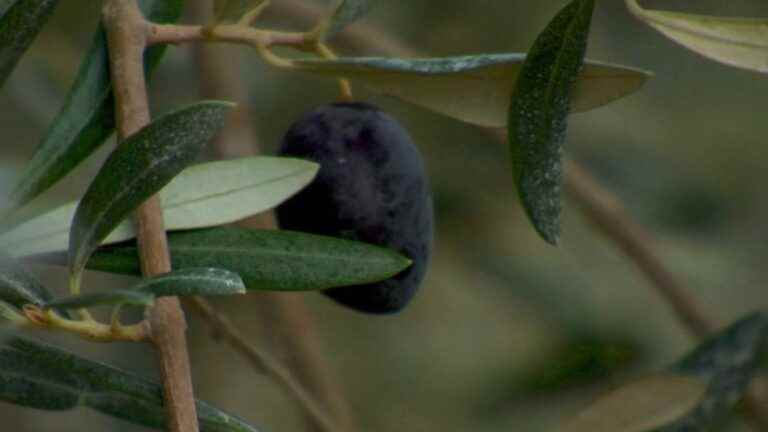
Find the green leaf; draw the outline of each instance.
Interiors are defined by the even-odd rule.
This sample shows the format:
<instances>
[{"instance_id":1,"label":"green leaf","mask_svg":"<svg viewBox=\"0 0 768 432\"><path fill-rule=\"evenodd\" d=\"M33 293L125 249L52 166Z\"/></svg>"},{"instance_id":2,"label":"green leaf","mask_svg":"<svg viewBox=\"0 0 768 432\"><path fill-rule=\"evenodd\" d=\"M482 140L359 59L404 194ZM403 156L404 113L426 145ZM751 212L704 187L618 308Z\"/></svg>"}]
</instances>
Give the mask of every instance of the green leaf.
<instances>
[{"instance_id":1,"label":"green leaf","mask_svg":"<svg viewBox=\"0 0 768 432\"><path fill-rule=\"evenodd\" d=\"M373 90L462 121L485 127L505 127L507 124L511 93L526 57L522 54L484 54L471 56L417 59L378 58L342 58L335 60L295 60L294 64L298 70L321 75L345 77L357 82L366 84ZM571 112L582 112L602 106L637 91L652 75L648 72L623 66L587 61L574 85L571 103Z\"/></svg>"},{"instance_id":2,"label":"green leaf","mask_svg":"<svg viewBox=\"0 0 768 432\"><path fill-rule=\"evenodd\" d=\"M708 383L708 389L698 406L682 418L658 430L662 432L681 432L695 430L706 430L731 411L733 407L743 396L751 380L758 370L761 358L765 351L768 334L768 313L761 312L753 314L736 322L695 349L672 368L672 372L696 377Z\"/></svg>"},{"instance_id":3,"label":"green leaf","mask_svg":"<svg viewBox=\"0 0 768 432\"><path fill-rule=\"evenodd\" d=\"M233 106L229 103L209 101L200 102L162 116L127 139L108 158L94 179L77 208L72 224L69 237L70 273L77 279L90 255L104 238L137 207L169 182L195 159L202 148L222 127L225 113Z\"/></svg>"},{"instance_id":4,"label":"green leaf","mask_svg":"<svg viewBox=\"0 0 768 432\"><path fill-rule=\"evenodd\" d=\"M315 163L298 159L259 156L200 164L187 168L159 192L166 230L193 229L227 224L273 208L300 190L313 179L319 167ZM12 229L0 235L0 249L15 257L66 250L69 242L69 230L78 202L73 202L19 224ZM101 244L109 244L135 238L135 229L131 221L123 221Z\"/></svg>"},{"instance_id":5,"label":"green leaf","mask_svg":"<svg viewBox=\"0 0 768 432\"><path fill-rule=\"evenodd\" d=\"M60 349L29 339L16 337L5 341L0 351L0 400L28 407L50 410L62 410L82 406L141 425L154 428L165 429L167 419L162 396L162 387L156 383L107 365L85 359ZM203 402L197 400L197 410L201 432L255 432L258 430L243 421Z\"/></svg>"},{"instance_id":6,"label":"green leaf","mask_svg":"<svg viewBox=\"0 0 768 432\"><path fill-rule=\"evenodd\" d=\"M356 285L380 281L395 275L410 265L410 260L395 252L378 246L347 240L296 232L271 230L252 230L240 228L214 228L185 232L170 233L169 240L173 268L215 267L222 268L238 273L244 281L248 290L275 290L288 291L319 290L334 287ZM119 244L103 248L96 252L88 263L88 268L102 271L125 274L140 275L136 244L126 245ZM56 256L42 258L48 262L62 263Z\"/></svg>"},{"instance_id":7,"label":"green leaf","mask_svg":"<svg viewBox=\"0 0 768 432\"><path fill-rule=\"evenodd\" d=\"M214 21L218 23L229 22L237 22L242 17L250 12L255 10L264 4L264 0L214 0Z\"/></svg>"},{"instance_id":8,"label":"green leaf","mask_svg":"<svg viewBox=\"0 0 768 432\"><path fill-rule=\"evenodd\" d=\"M0 256L0 300L19 308L26 304L41 305L51 300L52 296L48 291L32 274L25 270L22 264L8 257Z\"/></svg>"},{"instance_id":9,"label":"green leaf","mask_svg":"<svg viewBox=\"0 0 768 432\"><path fill-rule=\"evenodd\" d=\"M707 388L706 382L695 377L666 374L659 374L650 376L622 386L600 397L586 408L560 426L556 431L565 432L646 432L681 417L701 402Z\"/></svg>"},{"instance_id":10,"label":"green leaf","mask_svg":"<svg viewBox=\"0 0 768 432\"><path fill-rule=\"evenodd\" d=\"M21 207L51 187L73 170L99 147L112 133L115 127L114 116L114 104L109 73L109 63L105 32L101 26L96 33L90 48L81 64L74 83L70 90L63 107L49 128L12 192L10 200L13 206ZM163 23L176 21L182 12L184 0L140 0L139 4L150 21ZM148 76L162 57L166 46L155 46L145 52L145 72Z\"/></svg>"},{"instance_id":11,"label":"green leaf","mask_svg":"<svg viewBox=\"0 0 768 432\"><path fill-rule=\"evenodd\" d=\"M150 293L156 297L169 296L211 296L241 294L246 293L246 287L241 277L236 273L223 269L206 267L208 268L185 268L151 278L141 280L133 289L140 292Z\"/></svg>"},{"instance_id":12,"label":"green leaf","mask_svg":"<svg viewBox=\"0 0 768 432\"><path fill-rule=\"evenodd\" d=\"M326 22L322 24L324 38L328 38L342 31L348 26L368 13L377 2L374 0L340 0L332 15Z\"/></svg>"},{"instance_id":13,"label":"green leaf","mask_svg":"<svg viewBox=\"0 0 768 432\"><path fill-rule=\"evenodd\" d=\"M96 306L107 306L130 305L149 307L153 305L155 296L151 293L116 289L112 289L104 292L91 293L65 297L53 300L46 304L44 308L56 308L68 310L75 309L88 308Z\"/></svg>"},{"instance_id":14,"label":"green leaf","mask_svg":"<svg viewBox=\"0 0 768 432\"><path fill-rule=\"evenodd\" d=\"M723 64L768 74L768 64L765 59L768 48L768 20L764 19L722 17L688 14L644 9L634 0L626 0L627 7L635 16L670 39L699 54Z\"/></svg>"},{"instance_id":15,"label":"green leaf","mask_svg":"<svg viewBox=\"0 0 768 432\"><path fill-rule=\"evenodd\" d=\"M557 14L535 41L523 66L512 94L509 116L508 131L514 179L525 210L537 231L548 242L555 245L558 241L560 228L562 171L562 146L565 140L572 88L582 67L594 6L594 0L574 0Z\"/></svg>"},{"instance_id":16,"label":"green leaf","mask_svg":"<svg viewBox=\"0 0 768 432\"><path fill-rule=\"evenodd\" d=\"M52 14L59 0L5 0L5 5L1 6L0 17L0 87L2 87L20 59L27 50Z\"/></svg>"},{"instance_id":17,"label":"green leaf","mask_svg":"<svg viewBox=\"0 0 768 432\"><path fill-rule=\"evenodd\" d=\"M22 324L27 324L28 322L27 318L21 314L17 308L13 305L4 301L0 300L0 325L9 323Z\"/></svg>"}]
</instances>

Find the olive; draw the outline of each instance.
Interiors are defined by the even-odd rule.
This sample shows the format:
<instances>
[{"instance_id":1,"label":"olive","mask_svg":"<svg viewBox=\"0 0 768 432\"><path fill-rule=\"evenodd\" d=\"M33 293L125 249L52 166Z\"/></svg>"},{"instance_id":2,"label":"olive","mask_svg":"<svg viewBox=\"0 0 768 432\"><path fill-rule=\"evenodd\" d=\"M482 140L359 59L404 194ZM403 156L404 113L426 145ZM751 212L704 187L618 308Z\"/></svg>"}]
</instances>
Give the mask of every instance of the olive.
<instances>
[{"instance_id":1,"label":"olive","mask_svg":"<svg viewBox=\"0 0 768 432\"><path fill-rule=\"evenodd\" d=\"M431 195L421 155L408 133L394 118L368 103L335 103L320 107L308 113L293 124L283 139L278 154L310 160L321 164L317 176L307 187L278 207L276 213L281 228L339 237L380 245L398 251L412 260L412 266L387 280L364 285L332 288L323 292L339 303L360 311L380 314L397 312L407 305L418 289L425 275L432 249L434 217Z\"/></svg>"}]
</instances>

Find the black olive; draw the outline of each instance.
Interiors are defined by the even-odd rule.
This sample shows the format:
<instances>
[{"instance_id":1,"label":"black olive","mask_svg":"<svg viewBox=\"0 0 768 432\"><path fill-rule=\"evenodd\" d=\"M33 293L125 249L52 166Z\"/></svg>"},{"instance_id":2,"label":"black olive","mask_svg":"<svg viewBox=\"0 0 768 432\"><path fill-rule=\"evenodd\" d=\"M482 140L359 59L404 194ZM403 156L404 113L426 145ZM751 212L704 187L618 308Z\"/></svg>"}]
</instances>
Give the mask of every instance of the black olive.
<instances>
[{"instance_id":1,"label":"black olive","mask_svg":"<svg viewBox=\"0 0 768 432\"><path fill-rule=\"evenodd\" d=\"M431 196L420 153L407 132L394 118L371 105L360 103L336 103L317 108L294 123L284 138L278 154L315 161L321 165L318 174L310 185L277 208L277 215L281 228L346 238L376 244L396 250L412 260L412 266L392 278L376 283L359 286L339 287L323 291L332 299L351 308L368 313L391 313L401 310L413 297L425 275L432 247L434 217Z\"/></svg>"}]
</instances>

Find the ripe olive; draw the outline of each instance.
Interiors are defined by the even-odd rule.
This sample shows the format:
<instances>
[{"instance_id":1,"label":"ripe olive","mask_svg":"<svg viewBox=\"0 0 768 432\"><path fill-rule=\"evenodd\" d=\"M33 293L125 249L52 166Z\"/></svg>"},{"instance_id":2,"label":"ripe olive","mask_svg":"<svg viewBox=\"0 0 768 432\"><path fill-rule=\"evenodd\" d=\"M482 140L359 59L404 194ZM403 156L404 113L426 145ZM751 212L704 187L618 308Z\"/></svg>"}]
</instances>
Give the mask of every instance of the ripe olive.
<instances>
[{"instance_id":1,"label":"ripe olive","mask_svg":"<svg viewBox=\"0 0 768 432\"><path fill-rule=\"evenodd\" d=\"M391 313L401 310L412 298L423 280L431 253L433 234L433 206L421 155L407 132L394 118L368 103L335 103L320 107L308 113L294 123L284 138L278 154L311 160L321 164L317 177L303 190L277 208L277 217L282 228L351 239L380 245L396 250L412 260L414 264L401 273L381 282L357 286L331 288L323 292L336 301L357 310L370 313Z\"/></svg>"}]
</instances>

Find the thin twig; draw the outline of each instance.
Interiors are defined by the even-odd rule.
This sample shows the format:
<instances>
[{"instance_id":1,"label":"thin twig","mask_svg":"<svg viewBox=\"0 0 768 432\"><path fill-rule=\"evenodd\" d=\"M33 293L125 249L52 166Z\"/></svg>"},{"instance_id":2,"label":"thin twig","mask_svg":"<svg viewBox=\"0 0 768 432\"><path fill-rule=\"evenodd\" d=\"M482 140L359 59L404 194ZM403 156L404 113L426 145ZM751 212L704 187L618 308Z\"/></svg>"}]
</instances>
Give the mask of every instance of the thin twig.
<instances>
[{"instance_id":1,"label":"thin twig","mask_svg":"<svg viewBox=\"0 0 768 432\"><path fill-rule=\"evenodd\" d=\"M209 302L199 297L194 297L184 301L185 305L190 307L209 324L216 335L223 339L247 359L255 369L271 377L288 392L323 431L331 432L339 430L334 426L332 421L324 411L316 402L313 397L306 392L301 383L296 380L287 368L282 365L278 360L249 343L247 339L227 317L216 312Z\"/></svg>"},{"instance_id":2,"label":"thin twig","mask_svg":"<svg viewBox=\"0 0 768 432\"><path fill-rule=\"evenodd\" d=\"M107 33L110 57L110 66L115 97L118 138L121 142L148 124L150 117L143 67L143 54L147 40L147 25L134 0L107 0L103 10L103 20ZM171 297L157 299L155 306L148 311L147 322L152 341L158 354L166 407L168 414L168 429L173 432L198 432L198 424L185 336L186 324L178 299ZM161 208L157 197L152 197L136 210L137 235L142 272L146 277L168 272L171 268Z\"/></svg>"},{"instance_id":3,"label":"thin twig","mask_svg":"<svg viewBox=\"0 0 768 432\"><path fill-rule=\"evenodd\" d=\"M257 29L237 24L219 25L209 27L197 25L185 25L161 24L149 23L148 45L160 44L207 41L214 39L218 42L226 42L268 47L277 46L290 46L296 48L310 50L314 43L308 39L306 33L294 32L270 31Z\"/></svg>"}]
</instances>

